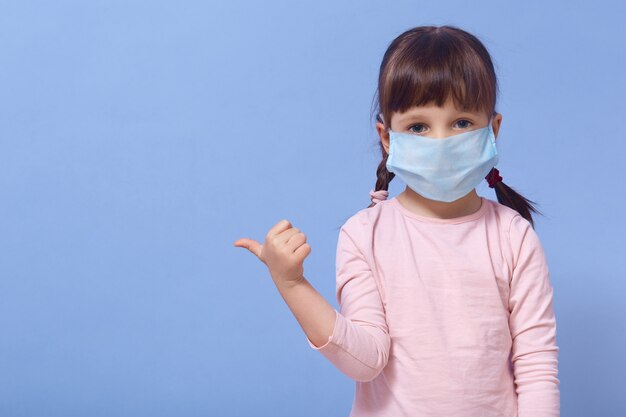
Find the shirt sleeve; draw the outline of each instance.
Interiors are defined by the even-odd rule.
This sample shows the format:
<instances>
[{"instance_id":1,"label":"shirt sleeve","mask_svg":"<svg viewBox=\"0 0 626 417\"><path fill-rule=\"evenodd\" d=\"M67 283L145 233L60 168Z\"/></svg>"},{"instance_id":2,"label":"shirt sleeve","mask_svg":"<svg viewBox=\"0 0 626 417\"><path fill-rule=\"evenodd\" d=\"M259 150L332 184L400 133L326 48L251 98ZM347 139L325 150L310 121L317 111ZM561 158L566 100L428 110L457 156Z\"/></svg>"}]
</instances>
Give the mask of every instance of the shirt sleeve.
<instances>
[{"instance_id":1,"label":"shirt sleeve","mask_svg":"<svg viewBox=\"0 0 626 417\"><path fill-rule=\"evenodd\" d=\"M340 306L340 311L335 309L336 315L334 330L325 344L316 346L307 338L310 347L318 351L347 376L356 381L366 382L374 379L388 363L391 339L388 330L385 313L380 294L370 267L355 241L354 237L350 235L345 225L340 229L336 252L336 296ZM357 238L361 236L356 232Z\"/></svg>"},{"instance_id":2,"label":"shirt sleeve","mask_svg":"<svg viewBox=\"0 0 626 417\"><path fill-rule=\"evenodd\" d=\"M558 348L556 338L556 322L553 307L553 289L550 282L550 275L543 247L537 234L530 223L523 216L516 215L511 222L510 235L514 256L514 266L511 278L509 306L510 313L509 322L512 339L512 359L516 389L518 396L518 417L560 417L560 395L558 373Z\"/></svg>"}]
</instances>

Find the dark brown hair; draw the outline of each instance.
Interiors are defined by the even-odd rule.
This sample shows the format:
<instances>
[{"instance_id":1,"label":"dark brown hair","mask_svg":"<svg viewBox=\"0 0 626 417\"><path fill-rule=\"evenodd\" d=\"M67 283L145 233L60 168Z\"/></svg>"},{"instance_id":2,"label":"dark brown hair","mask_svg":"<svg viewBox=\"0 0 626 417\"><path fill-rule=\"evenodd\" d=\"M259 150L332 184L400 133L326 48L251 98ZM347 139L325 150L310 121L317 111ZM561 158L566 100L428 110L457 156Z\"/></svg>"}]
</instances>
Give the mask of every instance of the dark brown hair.
<instances>
[{"instance_id":1,"label":"dark brown hair","mask_svg":"<svg viewBox=\"0 0 626 417\"><path fill-rule=\"evenodd\" d=\"M420 26L407 30L392 41L385 53L379 71L376 106L373 111L377 116L378 122L391 121L391 114L395 112L404 112L414 106L421 106L432 102L442 107L450 96L462 111L480 111L490 115L496 115L495 105L498 89L497 80L492 61L486 48L475 36L455 26L445 25L443 26ZM534 202L525 198L509 186L501 181L494 186L498 202L515 210L535 227L531 212L541 213L533 206ZM389 183L396 175L386 169L388 155L384 148L383 143L379 142L382 155L382 160L376 169L377 179L374 190L388 190Z\"/></svg>"}]
</instances>

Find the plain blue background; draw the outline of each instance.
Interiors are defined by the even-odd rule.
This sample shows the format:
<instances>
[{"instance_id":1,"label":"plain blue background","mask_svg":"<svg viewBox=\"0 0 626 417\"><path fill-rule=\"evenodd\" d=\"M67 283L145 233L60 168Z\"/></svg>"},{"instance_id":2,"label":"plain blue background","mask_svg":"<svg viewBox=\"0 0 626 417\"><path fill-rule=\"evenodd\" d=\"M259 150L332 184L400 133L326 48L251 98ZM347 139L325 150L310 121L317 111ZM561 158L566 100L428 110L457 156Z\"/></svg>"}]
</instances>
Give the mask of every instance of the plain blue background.
<instances>
[{"instance_id":1,"label":"plain blue background","mask_svg":"<svg viewBox=\"0 0 626 417\"><path fill-rule=\"evenodd\" d=\"M501 86L497 110L504 115L499 137L500 169L506 183L538 203L537 227L550 263L557 319L563 416L626 416L626 268L624 175L626 104L624 2L429 2L318 1L305 4L285 1L243 2L157 1L21 1L0 1L0 416L348 416L355 384L306 343L305 336L275 287L264 264L245 249L232 246L240 236L262 240L268 229L285 217L306 234L313 251L305 261L305 275L335 308L334 261L338 227L351 215L368 205L380 156L371 111L381 57L392 39L412 26L453 24L479 36L492 55ZM397 178L391 185L391 198L405 187ZM483 183L477 192L494 200L496 195Z\"/></svg>"}]
</instances>

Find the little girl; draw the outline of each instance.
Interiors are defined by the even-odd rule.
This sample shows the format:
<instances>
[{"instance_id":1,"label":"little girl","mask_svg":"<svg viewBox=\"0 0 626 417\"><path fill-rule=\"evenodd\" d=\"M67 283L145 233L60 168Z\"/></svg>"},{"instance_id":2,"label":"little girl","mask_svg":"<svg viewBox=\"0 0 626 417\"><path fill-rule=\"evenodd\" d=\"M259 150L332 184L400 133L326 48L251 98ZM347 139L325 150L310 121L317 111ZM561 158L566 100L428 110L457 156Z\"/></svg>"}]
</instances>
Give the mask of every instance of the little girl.
<instances>
[{"instance_id":1,"label":"little girl","mask_svg":"<svg viewBox=\"0 0 626 417\"><path fill-rule=\"evenodd\" d=\"M308 343L357 384L350 417L486 417L554 417L560 415L560 401L555 316L553 310L553 294L544 250L535 230L531 212L538 212L528 200L503 183L497 168L496 138L503 116L495 111L496 79L491 58L484 46L475 36L453 26L411 28L392 41L382 60L378 83L378 130L382 155L371 205L350 217L340 229L336 255L336 295L341 311L335 309L304 279L302 263L310 251L305 235L284 219L269 230L264 244L243 237L234 244L248 249L267 265L275 284L307 336ZM397 174L407 186L398 196L388 199L388 184ZM477 195L475 188L485 177L499 202Z\"/></svg>"}]
</instances>

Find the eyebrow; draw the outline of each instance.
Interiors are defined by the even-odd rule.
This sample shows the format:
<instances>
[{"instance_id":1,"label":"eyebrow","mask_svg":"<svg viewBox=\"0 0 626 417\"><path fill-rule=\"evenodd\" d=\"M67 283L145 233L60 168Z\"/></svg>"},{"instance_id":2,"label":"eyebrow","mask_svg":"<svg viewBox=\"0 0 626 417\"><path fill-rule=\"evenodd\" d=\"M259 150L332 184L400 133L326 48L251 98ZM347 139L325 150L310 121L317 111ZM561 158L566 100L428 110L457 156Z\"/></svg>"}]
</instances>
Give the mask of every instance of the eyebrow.
<instances>
[{"instance_id":1,"label":"eyebrow","mask_svg":"<svg viewBox=\"0 0 626 417\"><path fill-rule=\"evenodd\" d=\"M400 123L404 123L410 120L421 118L427 119L428 117L422 114L418 113L413 113L415 114L406 115L400 118L398 122ZM464 111L460 112L457 112L456 117L464 115L468 115L473 117L477 117L477 113L467 112L468 111Z\"/></svg>"}]
</instances>

